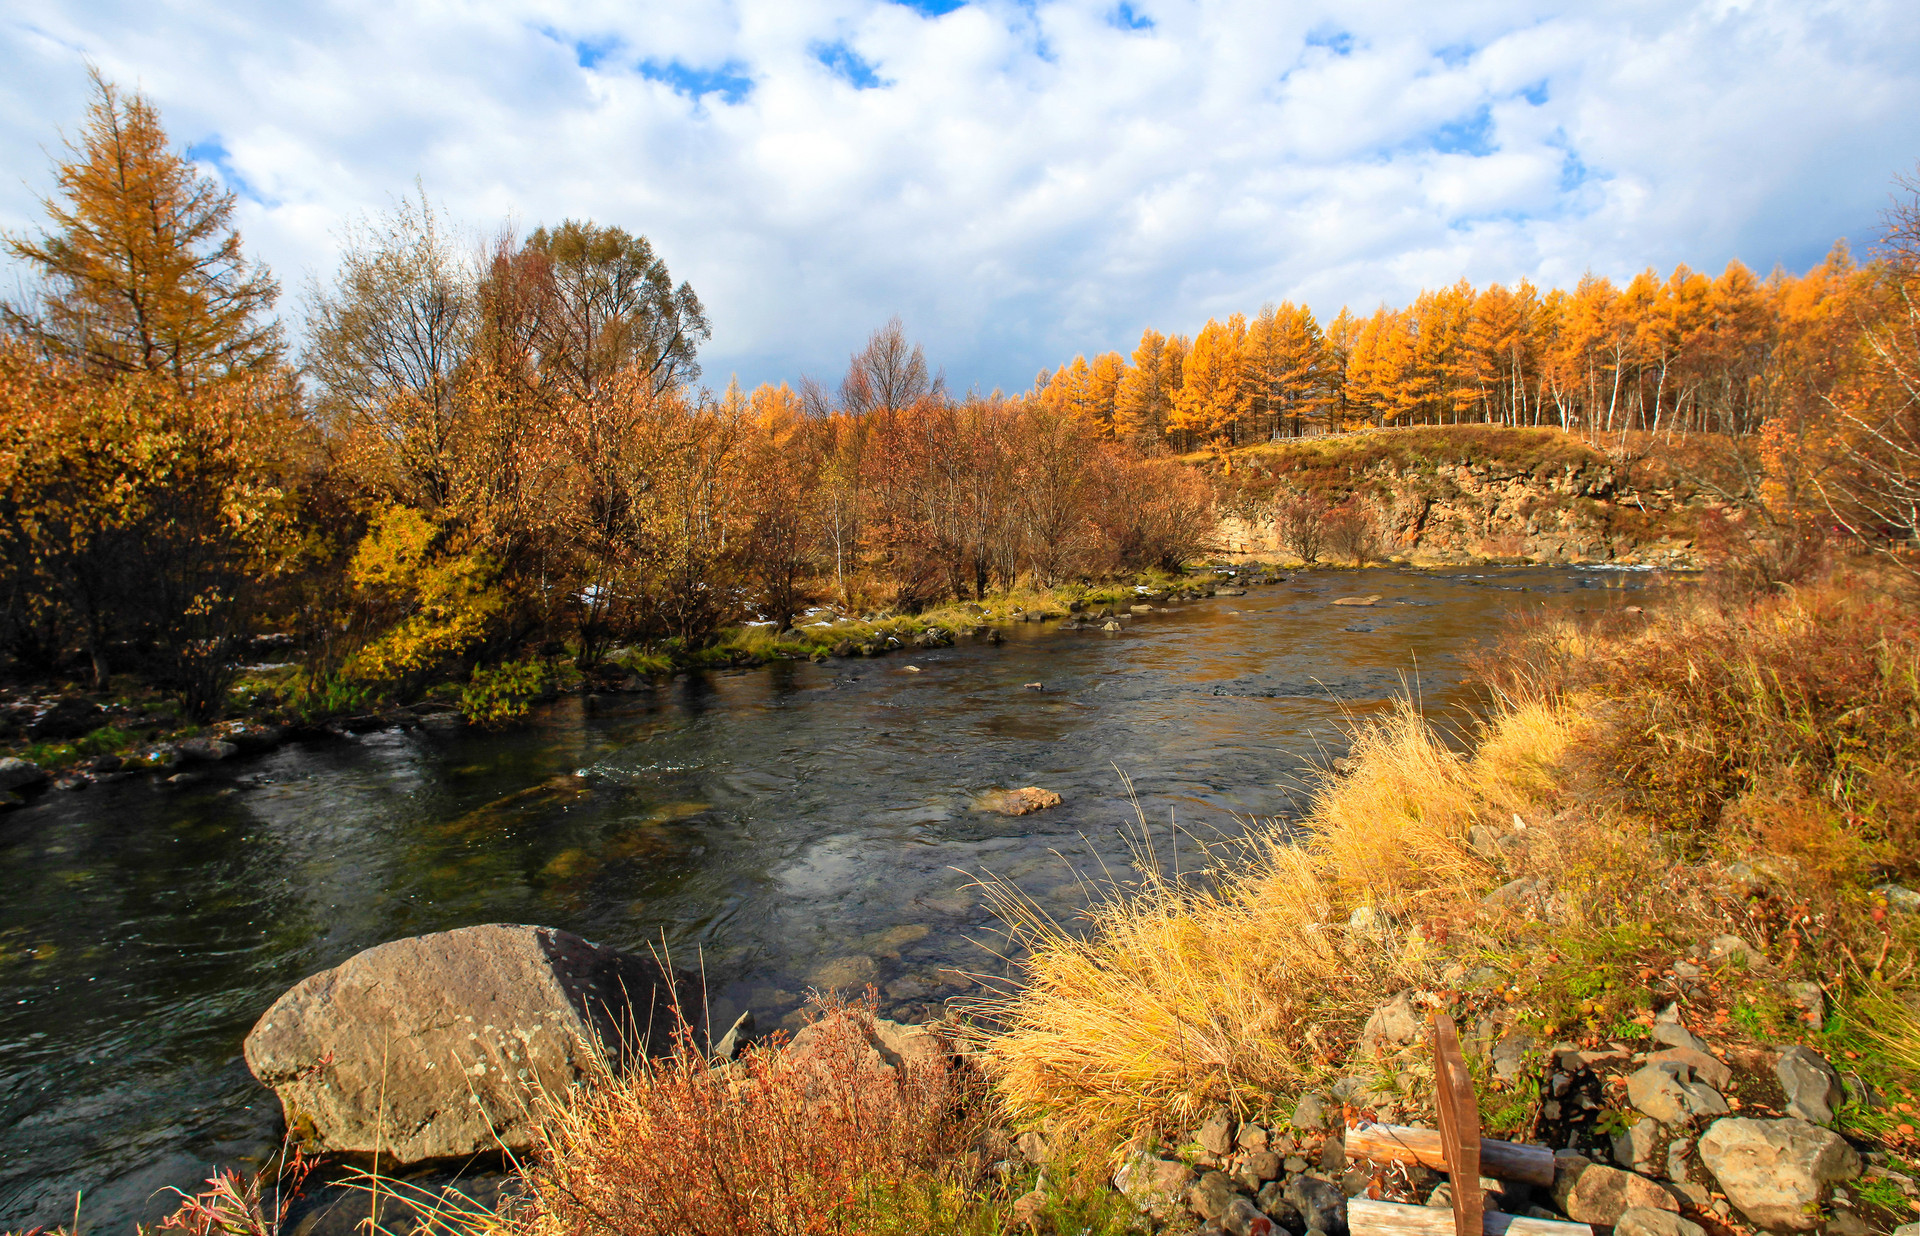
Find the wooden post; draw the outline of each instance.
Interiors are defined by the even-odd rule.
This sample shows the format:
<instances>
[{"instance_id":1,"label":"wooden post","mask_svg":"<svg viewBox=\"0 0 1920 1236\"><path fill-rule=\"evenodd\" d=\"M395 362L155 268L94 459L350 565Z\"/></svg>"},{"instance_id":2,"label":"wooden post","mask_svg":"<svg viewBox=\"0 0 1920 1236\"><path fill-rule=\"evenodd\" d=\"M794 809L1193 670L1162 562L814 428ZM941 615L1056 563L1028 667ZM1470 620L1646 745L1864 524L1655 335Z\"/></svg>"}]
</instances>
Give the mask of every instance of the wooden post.
<instances>
[{"instance_id":1,"label":"wooden post","mask_svg":"<svg viewBox=\"0 0 1920 1236\"><path fill-rule=\"evenodd\" d=\"M1438 1112L1443 1155L1451 1181L1453 1219L1455 1236L1482 1236L1484 1200L1480 1184L1480 1126L1477 1096L1459 1044L1456 1025L1447 1014L1436 1012L1433 1021L1436 1108Z\"/></svg>"}]
</instances>

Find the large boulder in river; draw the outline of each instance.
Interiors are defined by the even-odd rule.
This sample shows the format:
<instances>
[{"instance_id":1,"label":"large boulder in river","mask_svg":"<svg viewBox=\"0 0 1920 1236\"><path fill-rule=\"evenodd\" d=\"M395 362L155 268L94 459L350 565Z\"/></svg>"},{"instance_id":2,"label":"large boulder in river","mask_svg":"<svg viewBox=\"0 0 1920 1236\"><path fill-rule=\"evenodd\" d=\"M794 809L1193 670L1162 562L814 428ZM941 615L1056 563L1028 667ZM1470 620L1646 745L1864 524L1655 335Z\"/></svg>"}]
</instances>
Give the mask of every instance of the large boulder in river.
<instances>
[{"instance_id":1,"label":"large boulder in river","mask_svg":"<svg viewBox=\"0 0 1920 1236\"><path fill-rule=\"evenodd\" d=\"M660 966L551 928L496 923L409 938L376 946L294 985L262 1016L244 1043L245 1057L252 1074L277 1091L292 1135L313 1150L380 1157L384 1163L401 1165L529 1147L531 1108L540 1093L559 1093L643 1054L668 1049L675 1024L675 983Z\"/></svg>"}]
</instances>

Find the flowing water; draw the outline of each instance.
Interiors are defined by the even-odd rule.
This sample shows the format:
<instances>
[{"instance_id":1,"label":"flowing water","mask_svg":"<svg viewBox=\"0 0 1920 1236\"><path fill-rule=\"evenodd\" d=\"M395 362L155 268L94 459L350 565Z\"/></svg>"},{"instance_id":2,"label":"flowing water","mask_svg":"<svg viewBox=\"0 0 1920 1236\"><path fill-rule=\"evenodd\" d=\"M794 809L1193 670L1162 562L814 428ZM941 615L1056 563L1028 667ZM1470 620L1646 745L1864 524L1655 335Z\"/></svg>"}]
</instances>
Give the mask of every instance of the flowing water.
<instances>
[{"instance_id":1,"label":"flowing water","mask_svg":"<svg viewBox=\"0 0 1920 1236\"><path fill-rule=\"evenodd\" d=\"M43 797L0 818L0 1230L70 1218L78 1189L87 1230L123 1232L170 1209L164 1186L191 1186L212 1165L259 1161L279 1140L277 1102L246 1073L240 1043L258 1015L297 979L392 938L495 920L553 925L632 950L664 946L678 965L705 966L714 1021L751 1007L764 1027L794 1014L809 987L878 987L886 1014L923 1019L1006 969L1004 939L970 883L986 873L1014 882L1063 917L1085 903L1088 880L1127 874L1138 809L1154 828L1162 862L1192 862L1196 841L1295 810L1312 767L1345 751L1341 719L1379 710L1404 688L1419 691L1429 715L1464 717L1463 653L1518 611L1619 605L1651 576L1612 571L1514 568L1448 572L1320 573L1139 617L1118 634L1016 625L1006 643L678 676L640 693L567 700L503 735L386 732L231 761L186 788L138 779ZM1063 806L1019 819L980 810L983 792L1030 784L1063 794ZM1355 590L1383 595L1371 609L1329 604Z\"/></svg>"}]
</instances>

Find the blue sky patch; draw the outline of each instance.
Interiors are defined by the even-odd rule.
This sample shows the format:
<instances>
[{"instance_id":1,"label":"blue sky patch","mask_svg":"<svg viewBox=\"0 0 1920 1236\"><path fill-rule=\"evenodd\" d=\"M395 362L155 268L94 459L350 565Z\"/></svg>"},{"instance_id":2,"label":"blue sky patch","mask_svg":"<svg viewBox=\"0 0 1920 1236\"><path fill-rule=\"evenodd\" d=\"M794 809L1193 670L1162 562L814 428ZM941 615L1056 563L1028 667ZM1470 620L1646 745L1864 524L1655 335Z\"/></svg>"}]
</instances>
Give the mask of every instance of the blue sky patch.
<instances>
[{"instance_id":1,"label":"blue sky patch","mask_svg":"<svg viewBox=\"0 0 1920 1236\"><path fill-rule=\"evenodd\" d=\"M848 82L857 90L873 89L891 84L877 74L874 66L863 58L844 41L827 44L815 44L812 50L815 58L837 76Z\"/></svg>"},{"instance_id":2,"label":"blue sky patch","mask_svg":"<svg viewBox=\"0 0 1920 1236\"><path fill-rule=\"evenodd\" d=\"M1441 125L1430 132L1426 143L1436 152L1446 154L1490 155L1494 149L1490 108L1484 105L1470 116Z\"/></svg>"},{"instance_id":3,"label":"blue sky patch","mask_svg":"<svg viewBox=\"0 0 1920 1236\"><path fill-rule=\"evenodd\" d=\"M940 16L965 6L967 0L892 0L892 2L920 13L926 16Z\"/></svg>"},{"instance_id":4,"label":"blue sky patch","mask_svg":"<svg viewBox=\"0 0 1920 1236\"><path fill-rule=\"evenodd\" d=\"M243 199L269 207L281 205L278 201L267 197L247 180L232 164L230 154L219 135L215 134L200 141L189 144L184 154L190 162L211 164L216 170L222 183Z\"/></svg>"},{"instance_id":5,"label":"blue sky patch","mask_svg":"<svg viewBox=\"0 0 1920 1236\"><path fill-rule=\"evenodd\" d=\"M1308 34L1306 41L1307 47L1323 47L1339 56L1349 56L1356 46L1355 36L1350 31L1321 29Z\"/></svg>"},{"instance_id":6,"label":"blue sky patch","mask_svg":"<svg viewBox=\"0 0 1920 1236\"><path fill-rule=\"evenodd\" d=\"M733 61L714 69L698 69L687 66L676 60L662 62L647 60L638 66L643 77L666 84L676 92L699 101L709 94L718 94L727 103L736 105L750 93L754 84L752 79L744 74L742 65Z\"/></svg>"},{"instance_id":7,"label":"blue sky patch","mask_svg":"<svg viewBox=\"0 0 1920 1236\"><path fill-rule=\"evenodd\" d=\"M1110 24L1120 29L1133 30L1150 30L1156 27L1151 18L1137 12L1131 4L1123 0L1109 18Z\"/></svg>"},{"instance_id":8,"label":"blue sky patch","mask_svg":"<svg viewBox=\"0 0 1920 1236\"><path fill-rule=\"evenodd\" d=\"M1545 78L1521 90L1518 97L1525 99L1528 103L1534 106L1543 106L1549 99L1549 83Z\"/></svg>"}]
</instances>

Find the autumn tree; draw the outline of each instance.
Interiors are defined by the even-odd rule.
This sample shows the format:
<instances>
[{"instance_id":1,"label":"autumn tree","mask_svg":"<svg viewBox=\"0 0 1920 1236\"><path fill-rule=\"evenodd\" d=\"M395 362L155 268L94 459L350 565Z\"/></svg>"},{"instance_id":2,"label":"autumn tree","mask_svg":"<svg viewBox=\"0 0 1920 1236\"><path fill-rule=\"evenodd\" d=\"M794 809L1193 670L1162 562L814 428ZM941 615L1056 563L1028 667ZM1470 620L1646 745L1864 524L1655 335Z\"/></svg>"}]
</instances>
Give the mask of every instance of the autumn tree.
<instances>
[{"instance_id":1,"label":"autumn tree","mask_svg":"<svg viewBox=\"0 0 1920 1236\"><path fill-rule=\"evenodd\" d=\"M665 264L645 237L632 235L620 228L569 219L551 229L539 228L525 241L525 252L543 265L550 297L534 334L542 380L577 398L588 396L613 374L627 369L644 375L656 391L692 383L700 374L695 354L712 333L704 308L688 282L675 287Z\"/></svg>"},{"instance_id":2,"label":"autumn tree","mask_svg":"<svg viewBox=\"0 0 1920 1236\"><path fill-rule=\"evenodd\" d=\"M74 363L95 376L158 372L185 389L231 375L271 370L283 351L282 330L268 315L279 288L265 267L246 258L232 220L236 197L171 149L157 110L143 94L126 94L91 70L94 94L82 132L55 167L58 194L41 200L50 227L36 236L6 235L5 248L39 278L39 292L26 301L0 305L6 326L50 357Z\"/></svg>"}]
</instances>

